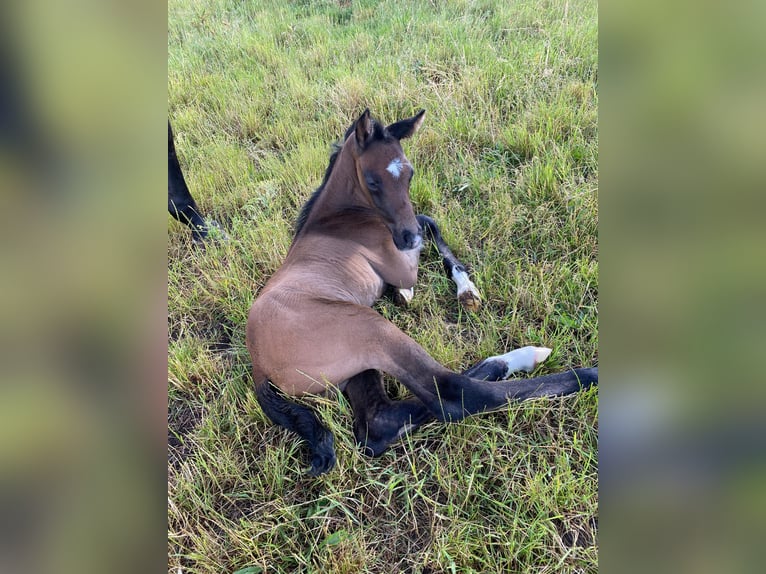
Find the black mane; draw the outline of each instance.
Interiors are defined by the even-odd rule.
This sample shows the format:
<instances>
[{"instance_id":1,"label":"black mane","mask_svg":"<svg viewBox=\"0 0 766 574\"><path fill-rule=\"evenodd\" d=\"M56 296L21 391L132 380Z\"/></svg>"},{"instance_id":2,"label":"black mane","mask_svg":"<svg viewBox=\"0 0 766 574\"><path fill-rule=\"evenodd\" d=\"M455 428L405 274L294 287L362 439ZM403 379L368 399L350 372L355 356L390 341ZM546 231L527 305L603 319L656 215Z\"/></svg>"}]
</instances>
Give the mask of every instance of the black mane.
<instances>
[{"instance_id":1,"label":"black mane","mask_svg":"<svg viewBox=\"0 0 766 574\"><path fill-rule=\"evenodd\" d=\"M332 151L327 169L321 184L312 194L302 207L295 225L293 239L297 236L305 224L312 209L323 190L330 176L342 148L343 144L355 129L356 122L353 122L346 131L341 143L336 143L332 145ZM372 120L373 130L371 140L385 139L387 134L384 127L374 120Z\"/></svg>"}]
</instances>

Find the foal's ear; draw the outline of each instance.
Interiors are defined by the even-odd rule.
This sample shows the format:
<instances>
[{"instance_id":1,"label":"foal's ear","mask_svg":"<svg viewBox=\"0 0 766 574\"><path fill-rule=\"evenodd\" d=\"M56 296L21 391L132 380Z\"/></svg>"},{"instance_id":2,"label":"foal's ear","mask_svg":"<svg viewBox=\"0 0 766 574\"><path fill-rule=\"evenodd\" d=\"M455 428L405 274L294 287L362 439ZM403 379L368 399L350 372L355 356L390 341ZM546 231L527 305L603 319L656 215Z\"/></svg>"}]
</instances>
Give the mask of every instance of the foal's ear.
<instances>
[{"instance_id":1,"label":"foal's ear","mask_svg":"<svg viewBox=\"0 0 766 574\"><path fill-rule=\"evenodd\" d=\"M400 140L412 136L420 127L423 121L425 110L422 110L411 118L399 121L390 125L386 128L390 135Z\"/></svg>"},{"instance_id":2,"label":"foal's ear","mask_svg":"<svg viewBox=\"0 0 766 574\"><path fill-rule=\"evenodd\" d=\"M373 123L371 118L369 109L365 109L365 110L356 122L355 129L356 141L363 150L373 133Z\"/></svg>"}]
</instances>

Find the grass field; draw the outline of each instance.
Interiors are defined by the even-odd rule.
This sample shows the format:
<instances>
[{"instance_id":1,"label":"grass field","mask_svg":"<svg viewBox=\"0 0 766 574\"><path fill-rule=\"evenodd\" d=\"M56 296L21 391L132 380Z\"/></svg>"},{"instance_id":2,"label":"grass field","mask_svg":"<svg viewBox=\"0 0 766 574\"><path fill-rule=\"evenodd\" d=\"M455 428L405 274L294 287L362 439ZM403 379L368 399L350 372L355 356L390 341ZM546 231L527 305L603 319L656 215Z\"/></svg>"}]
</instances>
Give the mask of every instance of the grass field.
<instances>
[{"instance_id":1,"label":"grass field","mask_svg":"<svg viewBox=\"0 0 766 574\"><path fill-rule=\"evenodd\" d=\"M296 437L271 424L261 412L252 390L244 331L249 305L287 253L296 212L321 180L333 144L366 106L385 123L427 110L424 128L403 146L416 171L411 194L416 211L435 217L457 256L469 265L486 302L477 314L461 310L434 250L424 250L415 299L407 310L383 300L376 308L423 345L436 359L457 371L487 356L532 343L555 349L539 374L598 363L597 126L597 6L595 0L373 1L301 1L169 0L169 113L183 170L200 206L223 224L231 240L196 249L187 229L168 218L168 396L168 570L174 573L314 573L597 572L598 469L597 390L564 399L534 401L449 426L431 423L378 459L366 459L354 445L349 406L338 396L315 400L323 419L336 436L337 467L320 478L307 477L305 451Z\"/></svg>"}]
</instances>

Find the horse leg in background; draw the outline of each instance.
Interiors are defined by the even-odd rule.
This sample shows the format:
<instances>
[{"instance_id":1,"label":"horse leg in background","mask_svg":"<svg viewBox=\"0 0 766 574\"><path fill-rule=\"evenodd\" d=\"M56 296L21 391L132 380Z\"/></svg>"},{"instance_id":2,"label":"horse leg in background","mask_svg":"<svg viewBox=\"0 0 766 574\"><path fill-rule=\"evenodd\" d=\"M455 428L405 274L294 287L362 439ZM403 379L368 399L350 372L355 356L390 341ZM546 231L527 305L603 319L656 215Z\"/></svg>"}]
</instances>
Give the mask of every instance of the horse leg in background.
<instances>
[{"instance_id":1,"label":"horse leg in background","mask_svg":"<svg viewBox=\"0 0 766 574\"><path fill-rule=\"evenodd\" d=\"M432 218L424 215L417 215L417 219L424 232L425 236L433 241L443 259L443 263L446 274L456 283L458 300L464 308L470 311L478 311L481 305L481 296L475 285L471 282L466 268L454 255L444 240L436 223Z\"/></svg>"},{"instance_id":2,"label":"horse leg in background","mask_svg":"<svg viewBox=\"0 0 766 574\"><path fill-rule=\"evenodd\" d=\"M206 239L211 229L215 228L225 239L225 236L218 223L213 220L202 217L196 203L187 186L176 154L171 125L168 120L168 211L174 218L190 227L192 231L192 237L195 243L201 243Z\"/></svg>"},{"instance_id":3,"label":"horse leg in background","mask_svg":"<svg viewBox=\"0 0 766 574\"><path fill-rule=\"evenodd\" d=\"M425 405L417 398L394 401L389 398L385 390L381 373L374 370L368 370L349 379L343 391L352 408L354 419L353 428L358 445L362 447L365 454L374 457L381 455L391 444L399 439L405 434L413 431L425 423L435 418ZM510 374L520 371L531 371L550 355L551 349L530 346L514 350L506 354L487 358L463 372L464 375L481 380L496 381L507 378Z\"/></svg>"},{"instance_id":4,"label":"horse leg in background","mask_svg":"<svg viewBox=\"0 0 766 574\"><path fill-rule=\"evenodd\" d=\"M316 476L327 472L333 468L336 462L336 457L334 451L334 438L332 434L320 421L316 413L310 408L291 401L276 387L269 381L261 378L255 385L257 399L262 410L272 422L289 430L299 435L308 445L311 457L311 467L309 474Z\"/></svg>"}]
</instances>

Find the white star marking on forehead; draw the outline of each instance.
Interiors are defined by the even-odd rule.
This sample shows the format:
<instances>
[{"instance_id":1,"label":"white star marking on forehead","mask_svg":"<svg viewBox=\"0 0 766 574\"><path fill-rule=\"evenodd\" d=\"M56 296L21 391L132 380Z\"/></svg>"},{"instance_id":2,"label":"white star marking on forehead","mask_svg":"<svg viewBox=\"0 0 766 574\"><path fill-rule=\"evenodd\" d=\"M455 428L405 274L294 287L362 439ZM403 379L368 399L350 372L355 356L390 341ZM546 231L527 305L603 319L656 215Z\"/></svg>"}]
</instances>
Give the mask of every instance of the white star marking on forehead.
<instances>
[{"instance_id":1,"label":"white star marking on forehead","mask_svg":"<svg viewBox=\"0 0 766 574\"><path fill-rule=\"evenodd\" d=\"M400 176L404 166L411 167L411 166L407 160L402 161L402 159L397 157L392 160L386 169L397 180Z\"/></svg>"}]
</instances>

